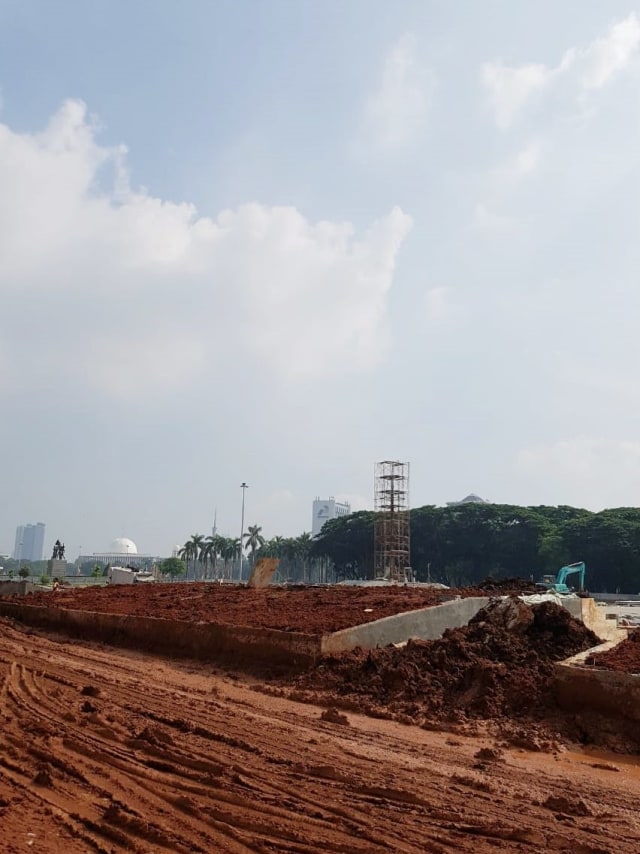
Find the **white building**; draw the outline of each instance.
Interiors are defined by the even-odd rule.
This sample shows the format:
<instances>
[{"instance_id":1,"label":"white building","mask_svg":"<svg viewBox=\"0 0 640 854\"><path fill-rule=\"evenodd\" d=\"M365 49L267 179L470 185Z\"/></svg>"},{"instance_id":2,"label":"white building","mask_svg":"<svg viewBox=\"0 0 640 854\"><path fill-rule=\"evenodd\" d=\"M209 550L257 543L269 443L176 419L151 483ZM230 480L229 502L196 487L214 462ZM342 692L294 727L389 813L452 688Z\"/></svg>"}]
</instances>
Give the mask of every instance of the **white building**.
<instances>
[{"instance_id":1,"label":"white building","mask_svg":"<svg viewBox=\"0 0 640 854\"><path fill-rule=\"evenodd\" d=\"M317 537L326 521L333 519L349 515L351 512L350 504L338 502L332 497L325 499L316 498L313 502L312 515L312 536Z\"/></svg>"},{"instance_id":2,"label":"white building","mask_svg":"<svg viewBox=\"0 0 640 854\"><path fill-rule=\"evenodd\" d=\"M112 542L107 551L96 553L89 555L80 555L77 560L77 564L80 566L84 563L91 562L114 566L144 566L151 563L155 560L155 556L144 554L140 554L134 541L128 538L118 538Z\"/></svg>"},{"instance_id":3,"label":"white building","mask_svg":"<svg viewBox=\"0 0 640 854\"><path fill-rule=\"evenodd\" d=\"M491 502L473 493L471 493L462 499L458 501L453 501L447 502L447 506L457 506L465 504L487 504L491 503Z\"/></svg>"}]
</instances>

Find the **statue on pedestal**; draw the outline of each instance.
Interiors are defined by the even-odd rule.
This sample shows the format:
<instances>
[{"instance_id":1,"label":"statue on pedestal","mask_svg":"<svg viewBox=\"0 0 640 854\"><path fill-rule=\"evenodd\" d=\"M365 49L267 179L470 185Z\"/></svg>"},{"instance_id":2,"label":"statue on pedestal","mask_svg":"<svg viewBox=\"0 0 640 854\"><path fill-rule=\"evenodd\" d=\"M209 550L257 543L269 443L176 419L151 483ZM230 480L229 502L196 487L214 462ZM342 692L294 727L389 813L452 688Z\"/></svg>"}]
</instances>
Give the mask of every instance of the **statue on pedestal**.
<instances>
[{"instance_id":1,"label":"statue on pedestal","mask_svg":"<svg viewBox=\"0 0 640 854\"><path fill-rule=\"evenodd\" d=\"M59 539L57 539L54 545L52 556L52 560L64 560L65 549L65 545L61 543Z\"/></svg>"}]
</instances>

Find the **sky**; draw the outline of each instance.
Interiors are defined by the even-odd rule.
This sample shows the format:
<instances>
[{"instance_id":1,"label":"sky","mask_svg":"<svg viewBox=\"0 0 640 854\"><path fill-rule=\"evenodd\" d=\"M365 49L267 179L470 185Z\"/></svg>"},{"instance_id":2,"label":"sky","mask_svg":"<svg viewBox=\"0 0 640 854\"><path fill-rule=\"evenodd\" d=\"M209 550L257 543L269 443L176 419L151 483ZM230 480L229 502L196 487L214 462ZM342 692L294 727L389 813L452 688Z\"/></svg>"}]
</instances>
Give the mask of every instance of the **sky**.
<instances>
[{"instance_id":1,"label":"sky","mask_svg":"<svg viewBox=\"0 0 640 854\"><path fill-rule=\"evenodd\" d=\"M196 532L210 534L215 509L220 534L240 536L242 483L247 482L245 521L272 537L310 531L312 498L334 496L361 510L372 506L374 463L385 458L411 462L411 505L442 504L474 492L496 503L571 504L592 509L638 505L640 494L640 227L640 2L395 0L0 0L0 553L11 553L17 524L46 522L48 552L57 537L66 543L68 557L104 550L115 537L130 536L144 553L165 554Z\"/></svg>"}]
</instances>

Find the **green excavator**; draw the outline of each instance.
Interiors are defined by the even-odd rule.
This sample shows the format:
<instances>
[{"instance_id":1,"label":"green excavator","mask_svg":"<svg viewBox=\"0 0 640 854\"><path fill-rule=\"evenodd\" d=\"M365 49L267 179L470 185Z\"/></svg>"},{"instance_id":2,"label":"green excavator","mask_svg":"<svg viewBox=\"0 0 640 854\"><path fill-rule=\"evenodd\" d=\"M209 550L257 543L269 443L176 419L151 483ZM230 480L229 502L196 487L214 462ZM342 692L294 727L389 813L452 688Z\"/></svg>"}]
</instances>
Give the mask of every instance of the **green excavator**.
<instances>
[{"instance_id":1,"label":"green excavator","mask_svg":"<svg viewBox=\"0 0 640 854\"><path fill-rule=\"evenodd\" d=\"M536 584L536 587L541 590L547 590L555 592L559 594L567 594L575 592L583 592L585 589L585 579L586 567L584 562L577 562L562 567L558 572L556 576L550 575L544 575L542 581ZM566 582L568 578L577 575L577 590L573 587L569 587Z\"/></svg>"}]
</instances>

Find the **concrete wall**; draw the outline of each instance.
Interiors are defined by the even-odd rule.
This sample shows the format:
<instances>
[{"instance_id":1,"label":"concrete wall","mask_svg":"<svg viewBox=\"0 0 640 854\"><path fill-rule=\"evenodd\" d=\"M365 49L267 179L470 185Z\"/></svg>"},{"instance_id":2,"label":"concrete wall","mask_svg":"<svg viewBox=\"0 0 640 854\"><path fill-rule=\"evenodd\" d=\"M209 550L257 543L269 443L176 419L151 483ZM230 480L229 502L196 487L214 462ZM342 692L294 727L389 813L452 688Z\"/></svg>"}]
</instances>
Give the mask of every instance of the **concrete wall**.
<instances>
[{"instance_id":1,"label":"concrete wall","mask_svg":"<svg viewBox=\"0 0 640 854\"><path fill-rule=\"evenodd\" d=\"M477 612L489 602L489 597L473 597L475 598L458 599L436 606L412 611L388 617L323 636L321 648L323 654L340 652L360 647L365 649L405 642L410 638L416 638L428 640L440 638L446 629L465 626Z\"/></svg>"},{"instance_id":2,"label":"concrete wall","mask_svg":"<svg viewBox=\"0 0 640 854\"><path fill-rule=\"evenodd\" d=\"M67 609L28 605L23 602L0 602L0 614L13 617L30 625L63 631L72 635L166 654L229 661L240 667L259 661L282 665L290 669L299 669L313 662L322 654L335 653L360 647L366 649L407 642L410 637L428 640L440 638L446 629L464 626L490 601L488 596L452 600L437 606L398 614L322 636L273 630L169 620L159 618L95 613ZM566 600L587 616L592 613L587 600Z\"/></svg>"},{"instance_id":3,"label":"concrete wall","mask_svg":"<svg viewBox=\"0 0 640 854\"><path fill-rule=\"evenodd\" d=\"M611 641L619 641L623 639L627 636L626 630L617 628L616 620L606 619L606 608L598 607L594 599L590 598L581 598L576 600L580 605L580 611L577 617L602 640Z\"/></svg>"},{"instance_id":4,"label":"concrete wall","mask_svg":"<svg viewBox=\"0 0 640 854\"><path fill-rule=\"evenodd\" d=\"M157 618L87 612L58 608L50 608L17 603L0 602L0 614L34 626L62 631L70 635L153 652L211 660L222 660L240 667L246 667L257 661L284 666L288 669L300 669L313 662L320 654L320 638L316 636L276 630L225 626Z\"/></svg>"},{"instance_id":5,"label":"concrete wall","mask_svg":"<svg viewBox=\"0 0 640 854\"><path fill-rule=\"evenodd\" d=\"M640 721L640 675L614 672L585 665L585 660L595 653L602 652L616 645L617 641L610 641L555 665L555 692L559 706L567 711L576 712L595 711L611 717L621 717L634 721Z\"/></svg>"},{"instance_id":6,"label":"concrete wall","mask_svg":"<svg viewBox=\"0 0 640 854\"><path fill-rule=\"evenodd\" d=\"M28 593L38 588L39 590L39 586L28 580L8 580L6 581L0 581L0 596L11 595L20 596L24 596Z\"/></svg>"}]
</instances>

